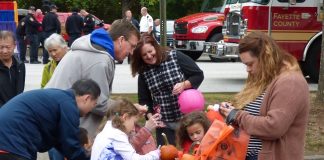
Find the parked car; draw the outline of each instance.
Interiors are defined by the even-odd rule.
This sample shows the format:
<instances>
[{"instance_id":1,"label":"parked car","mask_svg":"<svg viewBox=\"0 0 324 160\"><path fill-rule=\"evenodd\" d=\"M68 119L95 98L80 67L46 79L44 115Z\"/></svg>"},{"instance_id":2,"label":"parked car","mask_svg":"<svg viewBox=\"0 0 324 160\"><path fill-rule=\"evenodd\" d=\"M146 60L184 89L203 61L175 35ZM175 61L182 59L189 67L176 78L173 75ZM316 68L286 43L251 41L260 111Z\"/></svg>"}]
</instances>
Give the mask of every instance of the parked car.
<instances>
[{"instance_id":1,"label":"parked car","mask_svg":"<svg viewBox=\"0 0 324 160\"><path fill-rule=\"evenodd\" d=\"M64 39L67 41L69 37L68 36L65 29L65 24L67 19L71 14L72 16L72 12L57 12L58 18L61 24L61 33ZM101 20L94 15L93 15L95 19L95 28L99 28L102 27L107 30L108 30L110 25L103 22L105 21ZM19 20L24 17L28 14L28 10L26 9L18 9L18 20Z\"/></svg>"}]
</instances>

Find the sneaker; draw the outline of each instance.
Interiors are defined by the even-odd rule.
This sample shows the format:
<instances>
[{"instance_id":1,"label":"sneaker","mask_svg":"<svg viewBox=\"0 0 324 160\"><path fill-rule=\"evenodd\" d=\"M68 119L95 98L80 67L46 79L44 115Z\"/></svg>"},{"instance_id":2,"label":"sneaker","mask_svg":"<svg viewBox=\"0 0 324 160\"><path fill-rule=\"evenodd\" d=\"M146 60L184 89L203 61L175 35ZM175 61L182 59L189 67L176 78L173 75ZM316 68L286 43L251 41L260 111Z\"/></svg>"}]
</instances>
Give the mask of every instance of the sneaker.
<instances>
[{"instance_id":1,"label":"sneaker","mask_svg":"<svg viewBox=\"0 0 324 160\"><path fill-rule=\"evenodd\" d=\"M30 64L40 64L42 62L38 61L31 61Z\"/></svg>"}]
</instances>

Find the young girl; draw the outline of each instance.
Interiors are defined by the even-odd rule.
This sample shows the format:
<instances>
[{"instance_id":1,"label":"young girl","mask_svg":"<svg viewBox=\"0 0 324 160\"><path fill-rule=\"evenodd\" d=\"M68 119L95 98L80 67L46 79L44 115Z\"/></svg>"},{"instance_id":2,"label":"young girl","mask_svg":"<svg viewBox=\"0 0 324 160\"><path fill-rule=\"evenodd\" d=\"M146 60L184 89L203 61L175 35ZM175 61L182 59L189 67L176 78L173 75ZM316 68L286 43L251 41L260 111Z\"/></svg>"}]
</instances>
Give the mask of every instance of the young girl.
<instances>
[{"instance_id":1,"label":"young girl","mask_svg":"<svg viewBox=\"0 0 324 160\"><path fill-rule=\"evenodd\" d=\"M210 126L210 122L206 115L206 113L199 111L195 111L185 115L180 121L180 125L177 131L177 140L178 144L182 147L183 151L183 153L188 153L192 143L195 142L200 142L203 138Z\"/></svg>"},{"instance_id":2,"label":"young girl","mask_svg":"<svg viewBox=\"0 0 324 160\"><path fill-rule=\"evenodd\" d=\"M129 137L128 136L135 128L135 123L138 119L139 112L135 106L130 102L124 99L118 99L109 109L107 114L108 120L103 130L96 136L92 149L91 156L91 160L124 160L122 159L129 160L158 160L160 156L160 150L158 149L150 152L144 155L139 155L132 146L129 142Z\"/></svg>"}]
</instances>

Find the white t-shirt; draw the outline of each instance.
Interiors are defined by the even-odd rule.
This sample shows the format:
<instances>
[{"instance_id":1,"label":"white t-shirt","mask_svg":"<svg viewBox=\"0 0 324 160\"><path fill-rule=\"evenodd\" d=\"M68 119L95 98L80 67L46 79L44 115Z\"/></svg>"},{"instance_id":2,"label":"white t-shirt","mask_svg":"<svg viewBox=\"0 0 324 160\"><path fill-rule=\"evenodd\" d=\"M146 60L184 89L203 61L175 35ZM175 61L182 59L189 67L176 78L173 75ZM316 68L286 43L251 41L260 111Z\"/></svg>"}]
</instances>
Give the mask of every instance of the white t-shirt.
<instances>
[{"instance_id":1,"label":"white t-shirt","mask_svg":"<svg viewBox=\"0 0 324 160\"><path fill-rule=\"evenodd\" d=\"M111 121L107 121L107 122L104 128L96 137L93 145L92 148L91 156L91 160L117 160L121 159L128 160L159 160L160 154L159 156L159 151L157 150L152 151L144 155L141 155L137 154L135 150L129 142L128 137L125 133L118 129L113 127Z\"/></svg>"},{"instance_id":2,"label":"white t-shirt","mask_svg":"<svg viewBox=\"0 0 324 160\"><path fill-rule=\"evenodd\" d=\"M146 16L142 16L141 20L140 21L140 32L148 32L149 28L149 27L153 27L153 19L148 13Z\"/></svg>"}]
</instances>

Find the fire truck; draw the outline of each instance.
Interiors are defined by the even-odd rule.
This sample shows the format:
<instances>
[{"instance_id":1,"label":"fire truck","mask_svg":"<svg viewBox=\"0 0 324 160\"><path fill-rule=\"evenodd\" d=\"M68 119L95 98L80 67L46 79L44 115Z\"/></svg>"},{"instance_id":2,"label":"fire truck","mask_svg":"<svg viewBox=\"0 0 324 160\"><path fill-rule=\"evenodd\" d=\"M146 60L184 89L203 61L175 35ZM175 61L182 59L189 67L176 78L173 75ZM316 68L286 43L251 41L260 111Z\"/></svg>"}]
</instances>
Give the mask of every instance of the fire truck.
<instances>
[{"instance_id":1,"label":"fire truck","mask_svg":"<svg viewBox=\"0 0 324 160\"><path fill-rule=\"evenodd\" d=\"M295 56L299 62L305 76L309 76L310 80L314 81L318 81L319 75L319 70L321 47L322 28L320 16L322 4L320 0L226 0L224 13L226 17L222 31L224 39L218 42L208 42L204 43L204 52L210 56L216 58L238 58L238 43L240 39L250 32L255 31L262 31L268 33L278 44L281 47L291 54Z\"/></svg>"},{"instance_id":2,"label":"fire truck","mask_svg":"<svg viewBox=\"0 0 324 160\"><path fill-rule=\"evenodd\" d=\"M223 5L223 1L209 0L204 0L201 9L201 13L192 14L175 20L174 27L174 36L173 34L174 42L173 42L175 50L179 50L186 54L195 60L199 58L203 51L203 45L205 41L212 42L217 42L223 38L222 33L222 27L224 19L224 14L219 12L222 12Z\"/></svg>"}]
</instances>

